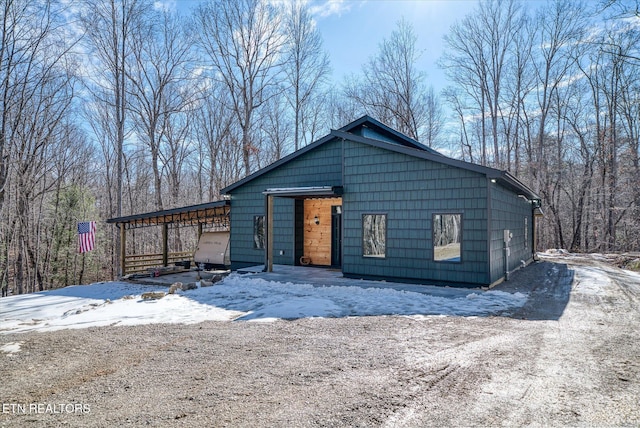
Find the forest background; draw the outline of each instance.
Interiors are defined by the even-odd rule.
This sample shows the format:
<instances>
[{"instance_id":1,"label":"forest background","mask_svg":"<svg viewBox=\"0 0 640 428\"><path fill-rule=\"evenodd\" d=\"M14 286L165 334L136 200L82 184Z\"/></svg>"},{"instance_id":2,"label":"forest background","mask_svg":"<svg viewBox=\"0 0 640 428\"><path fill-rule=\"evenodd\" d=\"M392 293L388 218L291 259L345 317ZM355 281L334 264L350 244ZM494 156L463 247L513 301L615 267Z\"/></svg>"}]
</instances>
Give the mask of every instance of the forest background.
<instances>
[{"instance_id":1,"label":"forest background","mask_svg":"<svg viewBox=\"0 0 640 428\"><path fill-rule=\"evenodd\" d=\"M437 94L417 63L428 42L418 40L411 24L401 19L391 33L380 37L378 49L360 69L339 82L331 80L331 65L309 3L304 1L208 0L180 13L151 0L3 0L0 9L0 286L21 293L115 278L118 273L118 232L104 221L109 218L219 200L221 189L366 113L448 156L510 171L540 195L545 215L538 230L538 248L564 248L581 252L620 252L640 249L640 2L555 0L534 4L512 0L484 0L450 28L439 63L450 85ZM126 237L129 254L156 253L160 246L160 232L146 227ZM95 250L78 255L76 223L91 220L98 222ZM196 232L188 227L170 231L171 251L194 250Z\"/></svg>"}]
</instances>

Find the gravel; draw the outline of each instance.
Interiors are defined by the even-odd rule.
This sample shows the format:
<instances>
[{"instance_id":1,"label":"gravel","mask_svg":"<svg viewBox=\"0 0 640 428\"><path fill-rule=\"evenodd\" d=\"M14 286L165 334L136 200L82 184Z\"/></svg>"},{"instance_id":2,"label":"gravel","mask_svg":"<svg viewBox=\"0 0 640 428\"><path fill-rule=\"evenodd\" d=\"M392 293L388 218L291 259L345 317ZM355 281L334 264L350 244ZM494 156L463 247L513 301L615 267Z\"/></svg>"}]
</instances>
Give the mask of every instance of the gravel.
<instances>
[{"instance_id":1,"label":"gravel","mask_svg":"<svg viewBox=\"0 0 640 428\"><path fill-rule=\"evenodd\" d=\"M640 287L637 280L611 264L588 258L558 258L539 262L515 273L510 281L499 286L500 290L529 292L529 302L516 313L490 317L398 316L299 319L294 321L256 322L206 322L194 325L149 325L129 327L108 327L0 335L0 375L1 427L71 426L76 427L147 426L189 427L338 426L638 426L640 422L640 350L638 339ZM604 273L610 280L597 292L586 286L585 269Z\"/></svg>"}]
</instances>

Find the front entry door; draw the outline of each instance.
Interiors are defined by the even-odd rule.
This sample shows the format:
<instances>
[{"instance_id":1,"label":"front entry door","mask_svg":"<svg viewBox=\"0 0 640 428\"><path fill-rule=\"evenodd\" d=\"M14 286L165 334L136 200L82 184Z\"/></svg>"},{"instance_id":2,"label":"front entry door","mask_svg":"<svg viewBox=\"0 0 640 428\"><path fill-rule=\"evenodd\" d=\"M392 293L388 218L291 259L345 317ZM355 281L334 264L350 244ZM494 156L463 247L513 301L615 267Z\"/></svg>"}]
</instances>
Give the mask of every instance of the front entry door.
<instances>
[{"instance_id":1,"label":"front entry door","mask_svg":"<svg viewBox=\"0 0 640 428\"><path fill-rule=\"evenodd\" d=\"M341 267L341 258L342 238L341 234L342 230L342 220L341 222L342 206L332 206L331 209L331 265L334 267Z\"/></svg>"}]
</instances>

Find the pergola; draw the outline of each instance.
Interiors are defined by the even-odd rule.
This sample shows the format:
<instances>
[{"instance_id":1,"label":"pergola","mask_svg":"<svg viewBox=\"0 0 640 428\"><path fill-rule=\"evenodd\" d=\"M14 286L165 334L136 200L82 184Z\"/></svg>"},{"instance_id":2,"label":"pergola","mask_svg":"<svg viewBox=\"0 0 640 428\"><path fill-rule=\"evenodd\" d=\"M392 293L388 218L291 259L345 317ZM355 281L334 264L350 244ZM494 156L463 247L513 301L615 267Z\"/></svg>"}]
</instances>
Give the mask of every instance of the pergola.
<instances>
[{"instance_id":1,"label":"pergola","mask_svg":"<svg viewBox=\"0 0 640 428\"><path fill-rule=\"evenodd\" d=\"M152 226L162 226L162 265L167 267L169 262L168 243L168 231L169 225L186 226L198 225L198 236L200 236L204 225L214 225L221 229L229 229L230 200L225 200L165 210L108 219L107 223L116 224L120 231L120 270L122 274L126 274L126 230Z\"/></svg>"}]
</instances>

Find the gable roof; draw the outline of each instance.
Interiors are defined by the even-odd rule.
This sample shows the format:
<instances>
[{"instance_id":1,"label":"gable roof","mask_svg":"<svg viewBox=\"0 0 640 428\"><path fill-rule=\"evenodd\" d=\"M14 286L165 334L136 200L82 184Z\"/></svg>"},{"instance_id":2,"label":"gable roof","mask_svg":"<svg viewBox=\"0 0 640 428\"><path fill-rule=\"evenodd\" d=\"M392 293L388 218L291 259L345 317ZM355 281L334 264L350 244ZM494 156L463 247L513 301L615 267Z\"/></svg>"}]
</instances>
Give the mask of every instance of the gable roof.
<instances>
[{"instance_id":1,"label":"gable roof","mask_svg":"<svg viewBox=\"0 0 640 428\"><path fill-rule=\"evenodd\" d=\"M436 151L424 145L366 115L337 130L332 130L329 134L313 143L300 149L277 161L224 188L221 192L226 194L259 177L328 142L337 139L347 140L365 144L423 159L441 163L447 165L472 171L482 174L515 192L521 194L531 200L540 200L539 196L508 172L447 157ZM373 133L361 132L367 128L372 129ZM363 133L367 136L359 135Z\"/></svg>"},{"instance_id":2,"label":"gable roof","mask_svg":"<svg viewBox=\"0 0 640 428\"><path fill-rule=\"evenodd\" d=\"M404 146L426 151L436 154L440 154L438 152L431 148L422 144L417 141L374 119L367 115L366 115L338 129L338 131L346 132L368 138L375 139L381 139L385 141L393 142ZM374 131L373 133L367 133L365 129L370 129ZM378 136L383 138L375 138Z\"/></svg>"},{"instance_id":3,"label":"gable roof","mask_svg":"<svg viewBox=\"0 0 640 428\"><path fill-rule=\"evenodd\" d=\"M228 186L221 190L221 194L228 194L228 193L250 181L275 169L306 153L327 142L335 139L335 135L329 134L324 137L286 156L263 168Z\"/></svg>"}]
</instances>

